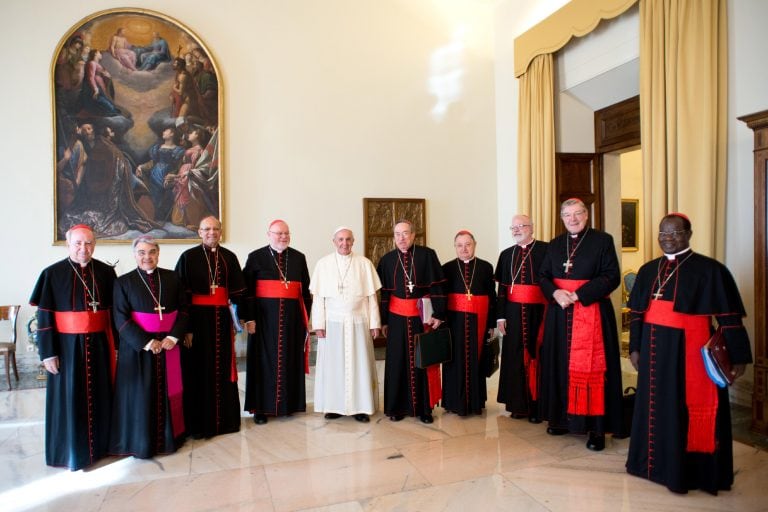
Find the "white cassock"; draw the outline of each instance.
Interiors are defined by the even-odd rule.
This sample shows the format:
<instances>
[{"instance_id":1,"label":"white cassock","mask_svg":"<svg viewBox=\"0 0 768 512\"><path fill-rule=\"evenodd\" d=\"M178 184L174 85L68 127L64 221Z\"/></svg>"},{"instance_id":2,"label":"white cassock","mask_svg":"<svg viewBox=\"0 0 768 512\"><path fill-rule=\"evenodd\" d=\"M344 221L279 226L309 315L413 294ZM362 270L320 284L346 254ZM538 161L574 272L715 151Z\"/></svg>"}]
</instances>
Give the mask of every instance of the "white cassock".
<instances>
[{"instance_id":1,"label":"white cassock","mask_svg":"<svg viewBox=\"0 0 768 512\"><path fill-rule=\"evenodd\" d=\"M314 296L311 314L311 325L313 330L324 329L327 337L318 339L316 370L314 390L314 412L336 413L343 415L374 414L378 406L378 388L373 345L370 329L379 328L381 323L376 294L381 284L372 262L365 257L353 254L344 256L335 252L317 261L310 283L310 290Z\"/></svg>"}]
</instances>

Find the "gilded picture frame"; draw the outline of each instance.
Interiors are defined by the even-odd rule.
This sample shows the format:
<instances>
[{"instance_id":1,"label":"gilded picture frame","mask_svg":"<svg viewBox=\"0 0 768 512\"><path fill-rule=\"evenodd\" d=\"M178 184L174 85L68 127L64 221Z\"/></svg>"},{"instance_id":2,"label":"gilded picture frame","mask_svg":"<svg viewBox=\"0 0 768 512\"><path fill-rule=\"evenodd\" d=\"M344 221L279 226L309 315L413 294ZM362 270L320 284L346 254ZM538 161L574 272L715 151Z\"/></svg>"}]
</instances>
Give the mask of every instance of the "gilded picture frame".
<instances>
[{"instance_id":1,"label":"gilded picture frame","mask_svg":"<svg viewBox=\"0 0 768 512\"><path fill-rule=\"evenodd\" d=\"M66 231L73 225L84 224L91 226L100 241L126 243L143 233L165 241L187 242L198 238L197 227L201 219L210 214L222 218L223 125L222 77L212 53L197 34L177 20L160 13L144 9L121 8L101 11L84 18L62 36L53 54L50 71L51 77L54 147L54 244L64 243Z\"/></svg>"},{"instance_id":2,"label":"gilded picture frame","mask_svg":"<svg viewBox=\"0 0 768 512\"><path fill-rule=\"evenodd\" d=\"M623 252L631 252L639 250L638 240L639 232L639 200L635 199L621 199L621 246Z\"/></svg>"}]
</instances>

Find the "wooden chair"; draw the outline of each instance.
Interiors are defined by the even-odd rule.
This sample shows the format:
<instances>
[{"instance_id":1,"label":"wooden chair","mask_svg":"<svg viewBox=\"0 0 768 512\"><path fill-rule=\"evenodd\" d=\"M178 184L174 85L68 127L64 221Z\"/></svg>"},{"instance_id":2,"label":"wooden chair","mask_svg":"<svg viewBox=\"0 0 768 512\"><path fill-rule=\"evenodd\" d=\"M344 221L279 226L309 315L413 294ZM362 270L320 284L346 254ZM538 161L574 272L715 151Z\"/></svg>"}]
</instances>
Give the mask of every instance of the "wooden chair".
<instances>
[{"instance_id":1,"label":"wooden chair","mask_svg":"<svg viewBox=\"0 0 768 512\"><path fill-rule=\"evenodd\" d=\"M20 308L17 304L12 306L0 306L0 321L7 321L11 323L10 340L0 342L0 354L4 355L5 371L10 391L11 390L10 365L12 364L15 377L18 382L19 376L17 367L16 358L17 319Z\"/></svg>"}]
</instances>

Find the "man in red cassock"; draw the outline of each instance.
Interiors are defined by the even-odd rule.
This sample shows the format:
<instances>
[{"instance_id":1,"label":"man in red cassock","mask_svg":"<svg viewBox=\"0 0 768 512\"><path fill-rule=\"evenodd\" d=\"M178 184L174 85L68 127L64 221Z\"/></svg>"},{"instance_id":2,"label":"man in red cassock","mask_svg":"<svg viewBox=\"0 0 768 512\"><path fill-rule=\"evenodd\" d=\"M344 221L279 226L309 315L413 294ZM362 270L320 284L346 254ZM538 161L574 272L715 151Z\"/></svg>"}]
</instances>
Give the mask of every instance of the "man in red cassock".
<instances>
[{"instance_id":1,"label":"man in red cassock","mask_svg":"<svg viewBox=\"0 0 768 512\"><path fill-rule=\"evenodd\" d=\"M108 453L113 380L115 368L115 348L113 326L110 315L115 272L111 266L92 258L96 243L94 233L89 226L81 224L72 227L65 233L69 257L45 269L41 274L30 299L30 304L37 307L39 353L47 372L45 439L46 464L76 470L89 466Z\"/></svg>"},{"instance_id":2,"label":"man in red cassock","mask_svg":"<svg viewBox=\"0 0 768 512\"><path fill-rule=\"evenodd\" d=\"M620 285L620 270L613 239L609 234L588 227L588 211L581 199L573 198L562 202L561 217L567 232L555 238L549 243L539 274L540 286L544 295L550 302L546 311L541 354L540 409L543 419L548 421L547 431L551 436L572 433L588 435L586 446L589 450L599 451L605 448L605 433L619 431L621 416L621 379L618 334L610 293Z\"/></svg>"},{"instance_id":3,"label":"man in red cassock","mask_svg":"<svg viewBox=\"0 0 768 512\"><path fill-rule=\"evenodd\" d=\"M198 232L203 243L182 253L176 265L176 271L181 279L190 305L189 319L181 353L184 379L184 411L187 434L195 438L210 437L221 434L235 432L240 429L240 405L237 378L234 319L230 311L230 303L242 312L246 291L245 281L236 255L219 244L222 232L221 223L214 217L210 216L201 220Z\"/></svg>"},{"instance_id":4,"label":"man in red cassock","mask_svg":"<svg viewBox=\"0 0 768 512\"><path fill-rule=\"evenodd\" d=\"M492 265L488 262L475 257L476 240L470 231L462 230L455 235L454 242L457 258L445 263L442 268L446 281L444 287L447 301L446 324L451 331L453 352L451 361L442 364L442 407L447 411L463 416L482 413L487 397L486 378L481 364L486 337L492 334L495 327L495 308L496 296Z\"/></svg>"},{"instance_id":5,"label":"man in red cassock","mask_svg":"<svg viewBox=\"0 0 768 512\"><path fill-rule=\"evenodd\" d=\"M510 229L516 244L501 252L495 271L495 278L499 286L496 308L497 326L503 337L497 401L504 404L513 419L527 418L532 423L541 423L538 405L540 366L541 327L547 302L538 283L538 273L549 243L533 239L533 223L527 215L515 215L512 220Z\"/></svg>"},{"instance_id":6,"label":"man in red cassock","mask_svg":"<svg viewBox=\"0 0 768 512\"><path fill-rule=\"evenodd\" d=\"M727 268L717 261L692 251L689 244L692 233L690 220L684 214L674 213L664 217L659 225L658 241L664 255L647 263L640 268L628 302L631 311L630 334L630 360L638 372L638 382L627 464L627 472L664 485L674 492L682 493L698 488L715 495L720 490L729 490L733 482L733 450L728 387L719 388L707 375L700 350L713 333L712 319L716 319L724 337L734 379L741 376L752 359L749 339L742 322L745 312L736 284Z\"/></svg>"},{"instance_id":7,"label":"man in red cassock","mask_svg":"<svg viewBox=\"0 0 768 512\"><path fill-rule=\"evenodd\" d=\"M284 416L306 411L305 373L309 370L308 359L309 353L308 314L311 310L312 298L309 288L310 277L304 254L290 247L290 233L288 225L283 220L276 220L269 224L267 235L269 244L250 253L243 270L250 299L250 309L243 315L249 335L247 354L246 390L244 410L254 413L254 423L261 425L267 423L267 416Z\"/></svg>"},{"instance_id":8,"label":"man in red cassock","mask_svg":"<svg viewBox=\"0 0 768 512\"><path fill-rule=\"evenodd\" d=\"M434 330L445 320L445 298L443 290L444 277L435 251L431 248L414 244L416 234L411 221L401 220L394 227L395 249L382 256L376 269L381 281L380 312L383 333L387 338L384 387L384 413L393 421L400 421L406 416L419 417L422 423L433 423L432 409L440 399L441 386L439 368L435 365L427 369L420 369L415 366L415 335L423 332L425 324Z\"/></svg>"}]
</instances>

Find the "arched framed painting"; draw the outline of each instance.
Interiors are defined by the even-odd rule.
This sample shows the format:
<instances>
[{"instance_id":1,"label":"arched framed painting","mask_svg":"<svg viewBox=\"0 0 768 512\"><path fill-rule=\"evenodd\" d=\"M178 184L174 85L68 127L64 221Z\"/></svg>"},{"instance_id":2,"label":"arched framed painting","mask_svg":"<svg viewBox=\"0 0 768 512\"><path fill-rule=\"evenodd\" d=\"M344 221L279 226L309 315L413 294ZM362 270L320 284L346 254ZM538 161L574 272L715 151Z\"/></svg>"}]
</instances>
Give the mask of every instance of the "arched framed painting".
<instances>
[{"instance_id":1,"label":"arched framed painting","mask_svg":"<svg viewBox=\"0 0 768 512\"><path fill-rule=\"evenodd\" d=\"M67 229L76 224L89 224L99 240L127 242L144 233L164 240L183 241L197 238L197 227L204 216L222 214L222 90L221 75L210 51L198 36L178 21L156 12L140 9L114 9L96 13L80 21L62 37L54 53L51 67L54 143L54 243L64 242Z\"/></svg>"}]
</instances>

